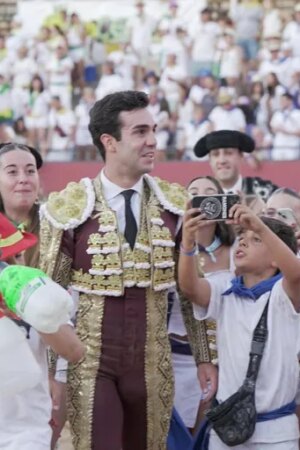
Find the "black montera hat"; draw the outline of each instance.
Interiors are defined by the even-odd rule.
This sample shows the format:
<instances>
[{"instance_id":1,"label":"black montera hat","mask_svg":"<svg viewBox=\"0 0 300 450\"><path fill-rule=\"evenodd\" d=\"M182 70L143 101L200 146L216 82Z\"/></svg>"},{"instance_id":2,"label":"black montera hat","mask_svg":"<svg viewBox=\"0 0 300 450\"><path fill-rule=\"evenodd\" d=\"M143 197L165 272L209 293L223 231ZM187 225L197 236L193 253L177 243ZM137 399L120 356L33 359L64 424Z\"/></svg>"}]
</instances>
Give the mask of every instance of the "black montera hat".
<instances>
[{"instance_id":1,"label":"black montera hat","mask_svg":"<svg viewBox=\"0 0 300 450\"><path fill-rule=\"evenodd\" d=\"M250 153L254 150L255 146L255 141L251 137L244 133L238 131L228 130L221 130L212 132L206 135L198 141L194 147L194 152L196 156L201 158L208 154L211 150L215 149L224 148L236 148L243 152Z\"/></svg>"}]
</instances>

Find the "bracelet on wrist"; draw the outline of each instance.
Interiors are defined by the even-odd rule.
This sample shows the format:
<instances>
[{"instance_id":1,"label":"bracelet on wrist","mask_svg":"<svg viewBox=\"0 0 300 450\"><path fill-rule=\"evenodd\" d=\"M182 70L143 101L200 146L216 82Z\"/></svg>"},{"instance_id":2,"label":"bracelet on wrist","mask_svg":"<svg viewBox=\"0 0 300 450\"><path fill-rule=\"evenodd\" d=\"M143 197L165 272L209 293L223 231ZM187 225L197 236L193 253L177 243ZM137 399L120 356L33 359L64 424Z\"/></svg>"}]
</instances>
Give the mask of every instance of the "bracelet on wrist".
<instances>
[{"instance_id":1,"label":"bracelet on wrist","mask_svg":"<svg viewBox=\"0 0 300 450\"><path fill-rule=\"evenodd\" d=\"M186 256L196 256L194 255L198 254L198 248L196 244L194 246L191 250L186 250L182 245L181 243L180 248L180 253Z\"/></svg>"}]
</instances>

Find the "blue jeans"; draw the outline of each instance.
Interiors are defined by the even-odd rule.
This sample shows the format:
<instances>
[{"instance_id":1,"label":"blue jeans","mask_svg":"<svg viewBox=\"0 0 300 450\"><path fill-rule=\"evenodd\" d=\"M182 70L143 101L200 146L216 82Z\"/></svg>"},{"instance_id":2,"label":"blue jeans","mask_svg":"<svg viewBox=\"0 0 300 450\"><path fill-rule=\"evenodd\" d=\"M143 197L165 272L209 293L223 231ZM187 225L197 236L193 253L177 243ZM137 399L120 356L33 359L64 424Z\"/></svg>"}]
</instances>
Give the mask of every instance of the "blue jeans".
<instances>
[{"instance_id":1,"label":"blue jeans","mask_svg":"<svg viewBox=\"0 0 300 450\"><path fill-rule=\"evenodd\" d=\"M248 60L252 60L256 58L258 51L258 47L259 49L258 43L256 39L242 39L237 41L238 44L243 50L245 58L248 62Z\"/></svg>"}]
</instances>

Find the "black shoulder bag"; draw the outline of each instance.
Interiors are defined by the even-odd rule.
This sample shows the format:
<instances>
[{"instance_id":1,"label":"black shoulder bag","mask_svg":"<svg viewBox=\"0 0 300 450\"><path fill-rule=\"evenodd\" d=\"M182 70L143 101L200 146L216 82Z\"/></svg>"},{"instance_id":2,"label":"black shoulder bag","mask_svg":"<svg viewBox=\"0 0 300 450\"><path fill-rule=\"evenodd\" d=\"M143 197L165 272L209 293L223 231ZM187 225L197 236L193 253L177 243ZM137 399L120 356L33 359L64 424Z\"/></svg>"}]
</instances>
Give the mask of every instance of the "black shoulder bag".
<instances>
[{"instance_id":1,"label":"black shoulder bag","mask_svg":"<svg viewBox=\"0 0 300 450\"><path fill-rule=\"evenodd\" d=\"M255 401L255 387L264 349L268 334L267 323L267 315L270 295L261 317L254 331L251 346L249 363L245 380L239 390L223 402L219 404L217 401L213 407L206 411L206 416L212 427L219 437L227 446L232 447L244 443L253 435L255 428L257 415Z\"/></svg>"}]
</instances>

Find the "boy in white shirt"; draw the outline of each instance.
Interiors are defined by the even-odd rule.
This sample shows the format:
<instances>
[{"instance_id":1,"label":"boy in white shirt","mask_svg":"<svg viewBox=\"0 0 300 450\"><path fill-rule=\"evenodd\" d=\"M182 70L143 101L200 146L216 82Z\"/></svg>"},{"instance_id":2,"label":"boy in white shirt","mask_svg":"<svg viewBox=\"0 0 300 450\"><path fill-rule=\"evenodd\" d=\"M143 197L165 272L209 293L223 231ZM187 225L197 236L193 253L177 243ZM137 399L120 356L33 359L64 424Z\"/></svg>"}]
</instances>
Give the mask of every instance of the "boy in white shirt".
<instances>
[{"instance_id":1,"label":"boy in white shirt","mask_svg":"<svg viewBox=\"0 0 300 450\"><path fill-rule=\"evenodd\" d=\"M299 428L293 402L296 395L299 376L299 366L298 361L300 330L300 316L298 312L300 307L300 260L296 257L297 243L292 228L274 219L257 217L250 209L243 205L234 205L230 211L230 222L242 228L234 258L238 277L232 280L230 274L213 276L205 279L198 277L195 254L195 234L198 228L206 225L205 216L194 208L189 209L184 216L182 244L179 265L179 283L184 294L194 303L194 316L200 320L211 318L217 320L217 335L219 358L219 384L216 397L219 402L224 401L238 390L242 385L246 375L253 332L260 318L268 300L268 335L257 380L255 391L256 409L258 414L263 413L268 416L267 422L258 421L253 435L244 443L235 447L239 450L298 450ZM209 450L221 450L229 448L212 430L210 434ZM283 408L284 413L278 418L274 418L274 411Z\"/></svg>"}]
</instances>

